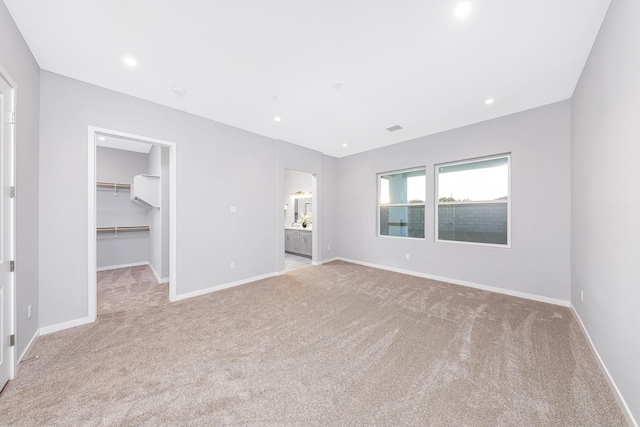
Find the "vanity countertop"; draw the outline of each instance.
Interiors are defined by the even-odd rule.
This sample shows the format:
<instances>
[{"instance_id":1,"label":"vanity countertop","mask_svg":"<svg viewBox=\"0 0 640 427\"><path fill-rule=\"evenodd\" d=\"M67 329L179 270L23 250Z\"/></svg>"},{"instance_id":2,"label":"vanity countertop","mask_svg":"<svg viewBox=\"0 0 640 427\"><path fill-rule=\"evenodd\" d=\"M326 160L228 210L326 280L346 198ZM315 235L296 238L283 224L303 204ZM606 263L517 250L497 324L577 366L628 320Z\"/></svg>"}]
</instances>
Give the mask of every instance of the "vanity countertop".
<instances>
[{"instance_id":1,"label":"vanity countertop","mask_svg":"<svg viewBox=\"0 0 640 427\"><path fill-rule=\"evenodd\" d=\"M308 231L312 231L312 225L309 225L305 228L301 226L285 226L285 229L288 230L293 230Z\"/></svg>"}]
</instances>

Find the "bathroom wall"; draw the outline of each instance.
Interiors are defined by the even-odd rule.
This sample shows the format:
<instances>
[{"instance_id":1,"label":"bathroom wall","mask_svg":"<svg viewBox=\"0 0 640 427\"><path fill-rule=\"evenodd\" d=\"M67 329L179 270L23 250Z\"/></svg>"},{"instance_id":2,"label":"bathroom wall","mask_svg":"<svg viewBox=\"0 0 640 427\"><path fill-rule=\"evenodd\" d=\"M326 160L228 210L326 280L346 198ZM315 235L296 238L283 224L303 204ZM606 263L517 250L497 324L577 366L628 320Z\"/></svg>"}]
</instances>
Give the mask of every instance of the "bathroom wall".
<instances>
[{"instance_id":1,"label":"bathroom wall","mask_svg":"<svg viewBox=\"0 0 640 427\"><path fill-rule=\"evenodd\" d=\"M308 193L312 193L312 175L308 173L291 170L288 169L284 171L284 204L287 205L287 209L285 213L285 225L290 225L294 222L295 200L291 197L291 193L295 193L300 191Z\"/></svg>"}]
</instances>

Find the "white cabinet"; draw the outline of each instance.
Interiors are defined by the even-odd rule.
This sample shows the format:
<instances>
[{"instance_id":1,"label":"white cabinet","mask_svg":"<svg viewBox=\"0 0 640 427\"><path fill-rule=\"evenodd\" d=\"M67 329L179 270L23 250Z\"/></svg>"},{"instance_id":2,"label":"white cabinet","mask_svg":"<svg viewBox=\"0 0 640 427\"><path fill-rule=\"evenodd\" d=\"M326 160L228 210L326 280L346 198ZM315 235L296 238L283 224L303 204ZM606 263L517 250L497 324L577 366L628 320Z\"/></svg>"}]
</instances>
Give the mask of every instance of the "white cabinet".
<instances>
[{"instance_id":1,"label":"white cabinet","mask_svg":"<svg viewBox=\"0 0 640 427\"><path fill-rule=\"evenodd\" d=\"M285 229L285 252L308 257L312 257L312 231Z\"/></svg>"}]
</instances>

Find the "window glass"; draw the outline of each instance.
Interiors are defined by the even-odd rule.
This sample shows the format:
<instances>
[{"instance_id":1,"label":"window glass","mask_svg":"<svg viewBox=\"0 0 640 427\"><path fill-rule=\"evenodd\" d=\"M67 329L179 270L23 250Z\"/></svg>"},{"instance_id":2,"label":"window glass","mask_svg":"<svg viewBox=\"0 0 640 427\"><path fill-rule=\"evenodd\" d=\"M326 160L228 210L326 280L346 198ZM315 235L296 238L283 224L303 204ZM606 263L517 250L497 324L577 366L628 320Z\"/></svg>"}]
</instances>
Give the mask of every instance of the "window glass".
<instances>
[{"instance_id":1,"label":"window glass","mask_svg":"<svg viewBox=\"0 0 640 427\"><path fill-rule=\"evenodd\" d=\"M378 215L379 221L379 236L385 236L405 237L412 238L425 238L425 211L426 177L425 169L417 169L419 170L402 171L378 175L379 195L379 211Z\"/></svg>"},{"instance_id":2,"label":"window glass","mask_svg":"<svg viewBox=\"0 0 640 427\"><path fill-rule=\"evenodd\" d=\"M510 211L509 155L436 166L437 192L437 213L436 240L475 243L495 245L510 245L509 227Z\"/></svg>"}]
</instances>

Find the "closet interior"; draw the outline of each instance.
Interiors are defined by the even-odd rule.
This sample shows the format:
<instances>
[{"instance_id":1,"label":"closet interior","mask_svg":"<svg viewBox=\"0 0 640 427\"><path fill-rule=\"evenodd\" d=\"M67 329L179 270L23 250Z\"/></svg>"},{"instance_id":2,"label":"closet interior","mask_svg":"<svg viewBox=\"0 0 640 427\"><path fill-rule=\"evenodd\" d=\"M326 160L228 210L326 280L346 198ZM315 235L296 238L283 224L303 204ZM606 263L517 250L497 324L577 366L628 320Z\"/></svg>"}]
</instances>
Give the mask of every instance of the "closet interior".
<instances>
[{"instance_id":1,"label":"closet interior","mask_svg":"<svg viewBox=\"0 0 640 427\"><path fill-rule=\"evenodd\" d=\"M144 265L148 265L159 283L168 282L169 272L169 151L167 147L136 141L120 139L109 136L98 136L96 143L96 261L97 271L103 271Z\"/></svg>"}]
</instances>

